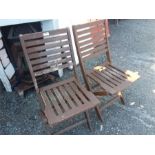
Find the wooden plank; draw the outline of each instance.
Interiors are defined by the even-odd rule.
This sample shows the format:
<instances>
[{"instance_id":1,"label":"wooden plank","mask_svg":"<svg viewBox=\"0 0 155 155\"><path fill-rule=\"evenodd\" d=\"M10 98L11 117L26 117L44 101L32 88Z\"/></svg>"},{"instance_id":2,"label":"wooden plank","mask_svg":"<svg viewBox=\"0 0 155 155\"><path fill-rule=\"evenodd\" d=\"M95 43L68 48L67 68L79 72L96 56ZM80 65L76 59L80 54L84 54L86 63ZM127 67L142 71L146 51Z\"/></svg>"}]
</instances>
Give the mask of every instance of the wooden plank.
<instances>
[{"instance_id":1,"label":"wooden plank","mask_svg":"<svg viewBox=\"0 0 155 155\"><path fill-rule=\"evenodd\" d=\"M66 101L67 101L71 108L72 109L77 107L73 102L71 98L68 94L64 87L63 86L59 86L58 88L61 94Z\"/></svg>"},{"instance_id":2,"label":"wooden plank","mask_svg":"<svg viewBox=\"0 0 155 155\"><path fill-rule=\"evenodd\" d=\"M27 52L30 54L31 53L37 52L49 49L53 49L53 50L57 48L61 48L60 49L65 45L68 45L70 43L67 41L60 42L62 41L58 42L55 42L51 44L50 42L50 44L48 43L49 44L34 46L36 47L27 48Z\"/></svg>"},{"instance_id":3,"label":"wooden plank","mask_svg":"<svg viewBox=\"0 0 155 155\"><path fill-rule=\"evenodd\" d=\"M99 25L95 25L94 27L89 27L86 29L82 29L81 31L77 32L78 37L80 35L82 35L87 33L91 33L94 32L92 33L100 32L101 32L101 33L105 31L105 28L101 25L97 26Z\"/></svg>"},{"instance_id":4,"label":"wooden plank","mask_svg":"<svg viewBox=\"0 0 155 155\"><path fill-rule=\"evenodd\" d=\"M57 71L57 70L66 68L70 67L70 64L68 63L66 64L65 64L57 66L52 66L52 68L50 68L42 70L35 72L34 71L35 76L39 76L50 73L51 72Z\"/></svg>"},{"instance_id":5,"label":"wooden plank","mask_svg":"<svg viewBox=\"0 0 155 155\"><path fill-rule=\"evenodd\" d=\"M2 34L0 29L0 40L2 38Z\"/></svg>"},{"instance_id":6,"label":"wooden plank","mask_svg":"<svg viewBox=\"0 0 155 155\"><path fill-rule=\"evenodd\" d=\"M92 74L88 74L88 77L93 80L100 84L101 87L110 93L112 93L112 94L116 92L114 91L113 88L106 84L98 78L96 77Z\"/></svg>"},{"instance_id":7,"label":"wooden plank","mask_svg":"<svg viewBox=\"0 0 155 155\"><path fill-rule=\"evenodd\" d=\"M100 32L93 34L88 34L84 36L78 37L77 40L79 42L81 42L89 38L95 38L93 39L97 38L100 39L105 36L105 33L98 33Z\"/></svg>"},{"instance_id":8,"label":"wooden plank","mask_svg":"<svg viewBox=\"0 0 155 155\"><path fill-rule=\"evenodd\" d=\"M79 47L82 47L87 45L88 44L92 44L96 43L101 44L99 43L106 44L106 42L104 38L89 38L91 39L81 42L78 43Z\"/></svg>"},{"instance_id":9,"label":"wooden plank","mask_svg":"<svg viewBox=\"0 0 155 155\"><path fill-rule=\"evenodd\" d=\"M28 49L28 47L35 46L43 44L50 42L58 41L58 40L62 41L63 40L67 40L68 38L68 36L66 35L61 35L63 36L58 36L54 37L52 36L48 38L46 38L35 40L25 42L25 45Z\"/></svg>"},{"instance_id":10,"label":"wooden plank","mask_svg":"<svg viewBox=\"0 0 155 155\"><path fill-rule=\"evenodd\" d=\"M1 38L0 40L0 49L4 48L3 47L3 42Z\"/></svg>"},{"instance_id":11,"label":"wooden plank","mask_svg":"<svg viewBox=\"0 0 155 155\"><path fill-rule=\"evenodd\" d=\"M5 69L10 63L10 62L9 58L5 57L1 59L2 64Z\"/></svg>"},{"instance_id":12,"label":"wooden plank","mask_svg":"<svg viewBox=\"0 0 155 155\"><path fill-rule=\"evenodd\" d=\"M83 95L83 93L79 91L78 87L76 86L74 82L73 82L69 83L69 84L72 89L77 95L77 97L78 95L80 99L83 103L84 104L90 104L90 103L87 98Z\"/></svg>"},{"instance_id":13,"label":"wooden plank","mask_svg":"<svg viewBox=\"0 0 155 155\"><path fill-rule=\"evenodd\" d=\"M45 32L40 32L29 34L27 34L23 35L23 38L25 41L28 40L38 39L46 36L52 35L56 35L64 33L68 33L67 32L66 28L62 29L54 30L51 31Z\"/></svg>"},{"instance_id":14,"label":"wooden plank","mask_svg":"<svg viewBox=\"0 0 155 155\"><path fill-rule=\"evenodd\" d=\"M115 75L109 73L106 68L102 73L106 74L108 76L113 79L119 83L123 82L122 81L121 79L117 78L117 76L113 76Z\"/></svg>"},{"instance_id":15,"label":"wooden plank","mask_svg":"<svg viewBox=\"0 0 155 155\"><path fill-rule=\"evenodd\" d=\"M125 78L127 78L127 75L123 72L118 69L113 67L109 65L109 66L106 67L118 74Z\"/></svg>"},{"instance_id":16,"label":"wooden plank","mask_svg":"<svg viewBox=\"0 0 155 155\"><path fill-rule=\"evenodd\" d=\"M91 22L83 24L75 25L72 26L78 31L81 29L87 28L88 27L92 27L96 26L97 23L98 25L102 24L103 21L104 23L104 20L100 20L100 21Z\"/></svg>"},{"instance_id":17,"label":"wooden plank","mask_svg":"<svg viewBox=\"0 0 155 155\"><path fill-rule=\"evenodd\" d=\"M76 80L75 82L78 87L83 93L84 95L85 93L85 95L92 104L96 104L100 102L93 94L84 87L80 85Z\"/></svg>"},{"instance_id":18,"label":"wooden plank","mask_svg":"<svg viewBox=\"0 0 155 155\"><path fill-rule=\"evenodd\" d=\"M80 106L82 103L77 97L73 90L72 89L69 84L64 84L64 87L65 89L68 93L72 99L73 99L76 104L76 105Z\"/></svg>"},{"instance_id":19,"label":"wooden plank","mask_svg":"<svg viewBox=\"0 0 155 155\"><path fill-rule=\"evenodd\" d=\"M69 52L65 53L60 53L46 57L40 58L35 60L31 60L31 64L34 65L40 64L43 63L50 61L55 61L53 60L57 61L57 59L62 59L64 57L71 56L71 53Z\"/></svg>"},{"instance_id":20,"label":"wooden plank","mask_svg":"<svg viewBox=\"0 0 155 155\"><path fill-rule=\"evenodd\" d=\"M112 69L110 68L112 67L106 66L108 72L109 72L114 75L118 78L124 81L125 79L126 81L126 77L119 74L117 73L119 72L117 72Z\"/></svg>"},{"instance_id":21,"label":"wooden plank","mask_svg":"<svg viewBox=\"0 0 155 155\"><path fill-rule=\"evenodd\" d=\"M10 63L5 69L5 74L7 75L8 79L11 79L15 73L15 71L13 65Z\"/></svg>"},{"instance_id":22,"label":"wooden plank","mask_svg":"<svg viewBox=\"0 0 155 155\"><path fill-rule=\"evenodd\" d=\"M35 53L34 53L30 55L29 56L30 59L34 59L39 58L45 56L51 55L54 54L54 55L58 54L62 52L68 51L71 49L68 47L62 47L64 48L54 49L50 49L48 50Z\"/></svg>"},{"instance_id":23,"label":"wooden plank","mask_svg":"<svg viewBox=\"0 0 155 155\"><path fill-rule=\"evenodd\" d=\"M57 88L53 88L53 91L54 93L57 98L57 99L62 106L64 110L64 112L66 112L70 110L70 109L65 101Z\"/></svg>"},{"instance_id":24,"label":"wooden plank","mask_svg":"<svg viewBox=\"0 0 155 155\"><path fill-rule=\"evenodd\" d=\"M114 81L116 80L112 78L112 77L105 74L104 71L100 72L101 71L96 71L96 70L94 71L105 79L111 82L113 85L118 86L120 83L116 81Z\"/></svg>"},{"instance_id":25,"label":"wooden plank","mask_svg":"<svg viewBox=\"0 0 155 155\"><path fill-rule=\"evenodd\" d=\"M49 62L42 64L38 64L40 65L33 66L33 70L35 71L45 69L45 68L54 66L55 68L58 64L59 67L59 65L63 66L64 64L62 63L69 63L67 62L72 61L71 57L67 57L63 59L59 59L56 61L57 60Z\"/></svg>"},{"instance_id":26,"label":"wooden plank","mask_svg":"<svg viewBox=\"0 0 155 155\"><path fill-rule=\"evenodd\" d=\"M59 115L63 114L62 109L60 107L59 102L58 104L57 100L52 92L52 90L47 90L47 92L48 96L51 101L52 105L54 106L57 113Z\"/></svg>"},{"instance_id":27,"label":"wooden plank","mask_svg":"<svg viewBox=\"0 0 155 155\"><path fill-rule=\"evenodd\" d=\"M56 118L56 114L53 108L52 107L50 102L46 94L44 93L46 92L41 92L41 97L45 105L45 114L48 120L48 123L49 121L52 125L54 119Z\"/></svg>"},{"instance_id":28,"label":"wooden plank","mask_svg":"<svg viewBox=\"0 0 155 155\"><path fill-rule=\"evenodd\" d=\"M94 71L94 72L91 73L98 78L104 83L108 85L113 88L116 86L115 84L111 83L112 82L101 76L101 75Z\"/></svg>"},{"instance_id":29,"label":"wooden plank","mask_svg":"<svg viewBox=\"0 0 155 155\"><path fill-rule=\"evenodd\" d=\"M0 78L7 92L12 92L12 90L10 82L7 77L6 75L3 67L1 61L0 62Z\"/></svg>"}]
</instances>

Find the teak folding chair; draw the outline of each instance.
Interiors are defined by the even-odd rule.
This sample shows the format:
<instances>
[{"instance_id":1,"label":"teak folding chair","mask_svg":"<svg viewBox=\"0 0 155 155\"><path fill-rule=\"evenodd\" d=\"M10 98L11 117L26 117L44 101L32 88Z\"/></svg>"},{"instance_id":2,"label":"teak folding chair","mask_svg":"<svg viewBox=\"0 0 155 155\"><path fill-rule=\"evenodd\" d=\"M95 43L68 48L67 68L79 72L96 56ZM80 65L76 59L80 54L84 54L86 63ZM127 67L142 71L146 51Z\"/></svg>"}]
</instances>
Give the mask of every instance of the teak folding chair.
<instances>
[{"instance_id":1,"label":"teak folding chair","mask_svg":"<svg viewBox=\"0 0 155 155\"><path fill-rule=\"evenodd\" d=\"M121 92L139 78L139 75L135 72L127 71L125 72L119 69L112 65L112 63L109 48L108 39L106 29L106 25L105 20L97 20L97 21L79 25L75 25L72 27L76 46L78 56L85 84L87 89L92 91L95 95L100 96L105 96L109 95L113 97L103 106L102 105L102 109L112 104L114 100L120 98L122 103L125 104L123 97ZM105 55L106 60L105 61L104 59L102 64L98 66L96 66L92 69L87 69L86 66L86 61L96 57L102 56L100 55ZM95 82L95 85L100 87L99 91L95 90L94 92L94 85L91 84Z\"/></svg>"},{"instance_id":2,"label":"teak folding chair","mask_svg":"<svg viewBox=\"0 0 155 155\"><path fill-rule=\"evenodd\" d=\"M42 32L34 33L30 34L20 35L20 39L26 60L28 64L29 68L34 84L37 93L41 104L42 110L47 119L48 124L53 127L59 123L69 119L79 114L84 113L86 119L83 120L59 131L54 134L61 134L66 131L72 129L72 128L85 122L87 122L90 129L91 127L88 111L98 105L100 101L96 97L96 96L89 91L84 87L79 84L78 80L76 75L75 64L71 39L70 32L68 28L63 28L65 29L60 29L54 30L47 32ZM74 76L68 79L45 86L39 87L37 82L36 77L56 71L63 68L67 68L72 64L74 71Z\"/></svg>"}]
</instances>

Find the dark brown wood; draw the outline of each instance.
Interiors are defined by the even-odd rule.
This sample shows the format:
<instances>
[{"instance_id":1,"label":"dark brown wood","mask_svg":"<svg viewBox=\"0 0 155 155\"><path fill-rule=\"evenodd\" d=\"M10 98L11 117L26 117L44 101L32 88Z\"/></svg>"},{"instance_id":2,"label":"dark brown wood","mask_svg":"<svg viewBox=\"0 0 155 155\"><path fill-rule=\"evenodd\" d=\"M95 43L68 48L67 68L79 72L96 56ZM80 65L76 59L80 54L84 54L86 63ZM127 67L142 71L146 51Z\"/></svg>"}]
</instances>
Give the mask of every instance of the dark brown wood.
<instances>
[{"instance_id":1,"label":"dark brown wood","mask_svg":"<svg viewBox=\"0 0 155 155\"><path fill-rule=\"evenodd\" d=\"M91 128L89 115L88 112L90 109L94 108L99 104L99 100L90 92L79 84L75 69L76 67L71 39L70 33L69 29L65 28L66 29L52 30L54 31L36 33L23 35L20 36L21 43L23 48L25 57L27 61L30 71L37 93L39 97L38 97L44 105L42 109L47 119L48 124L51 126L56 125L77 115L83 113L86 115L86 118L89 128ZM45 86L39 87L37 82L36 77L48 74L61 68L66 68L71 65L73 65L74 73L73 77L66 80ZM70 129L75 126L81 124L80 122L73 125L64 130ZM63 133L61 131L57 133Z\"/></svg>"},{"instance_id":2,"label":"dark brown wood","mask_svg":"<svg viewBox=\"0 0 155 155\"><path fill-rule=\"evenodd\" d=\"M133 76L112 65L111 57L109 47L108 36L106 28L106 24L105 20L97 20L97 21L89 23L79 25L75 25L72 27L78 56L80 65L84 80L86 88L92 91L96 96L100 96L111 95L112 99L106 104L111 104L116 98L120 98L122 104L125 104L121 91L122 91L132 84L135 81L140 77L138 75L134 75L134 80L131 80ZM101 55L105 55L106 57L106 61L105 59L102 65L96 66L90 71L87 70L85 64L85 60L96 57L98 57ZM100 86L101 90L102 91L94 91L91 85L90 81L96 82L95 83L95 84Z\"/></svg>"}]
</instances>

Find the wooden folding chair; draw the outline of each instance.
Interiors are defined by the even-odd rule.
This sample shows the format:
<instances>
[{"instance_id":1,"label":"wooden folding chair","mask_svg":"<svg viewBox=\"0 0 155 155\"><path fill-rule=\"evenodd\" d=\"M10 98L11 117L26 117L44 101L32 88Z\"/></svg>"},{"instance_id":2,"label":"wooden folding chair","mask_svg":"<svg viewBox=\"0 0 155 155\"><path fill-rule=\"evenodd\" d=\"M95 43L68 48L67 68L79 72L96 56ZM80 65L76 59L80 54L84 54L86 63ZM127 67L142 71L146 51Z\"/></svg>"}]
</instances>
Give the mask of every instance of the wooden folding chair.
<instances>
[{"instance_id":1,"label":"wooden folding chair","mask_svg":"<svg viewBox=\"0 0 155 155\"><path fill-rule=\"evenodd\" d=\"M139 78L139 75L135 72L127 71L125 72L112 65L112 63L109 48L106 26L105 20L99 20L97 21L79 25L75 25L72 27L74 35L75 42L78 56L85 84L87 89L92 91L95 95L99 96L103 96L110 95L113 97L103 106L102 105L102 109L112 104L114 100L118 99L118 97L120 98L122 103L124 104L125 103L121 92ZM96 66L92 69L90 69L86 68L86 61L93 58L98 57L102 56L100 55L105 55L105 59L101 65ZM98 91L94 90L94 85L91 84L95 82L95 85L100 87Z\"/></svg>"},{"instance_id":2,"label":"wooden folding chair","mask_svg":"<svg viewBox=\"0 0 155 155\"><path fill-rule=\"evenodd\" d=\"M20 35L20 39L26 60L28 64L29 68L33 81L39 99L41 104L42 110L47 119L48 124L51 126L57 125L59 123L69 119L79 114L84 113L86 119L72 125L56 133L57 134L61 134L66 131L72 129L72 128L85 122L87 122L90 129L91 127L88 111L98 105L100 101L96 98L94 94L93 94L84 87L80 85L77 79L75 67L75 63L70 33L68 28L63 29L59 29L47 32L42 32L34 33L30 34ZM74 76L66 80L61 81L53 84L49 84L45 86L39 87L36 77L43 76L41 75L52 73L50 72L56 71L60 69L68 68L72 64L74 71Z\"/></svg>"}]
</instances>

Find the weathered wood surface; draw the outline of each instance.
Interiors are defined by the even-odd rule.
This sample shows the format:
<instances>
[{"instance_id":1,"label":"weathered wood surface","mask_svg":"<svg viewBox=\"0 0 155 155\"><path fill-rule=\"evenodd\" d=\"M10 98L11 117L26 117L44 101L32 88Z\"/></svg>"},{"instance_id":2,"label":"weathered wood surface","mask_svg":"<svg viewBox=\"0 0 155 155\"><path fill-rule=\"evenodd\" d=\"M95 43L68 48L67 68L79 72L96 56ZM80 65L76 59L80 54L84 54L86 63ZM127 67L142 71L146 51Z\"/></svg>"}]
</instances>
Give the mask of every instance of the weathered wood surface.
<instances>
[{"instance_id":1,"label":"weathered wood surface","mask_svg":"<svg viewBox=\"0 0 155 155\"><path fill-rule=\"evenodd\" d=\"M4 48L3 47L3 42L1 38L0 40L0 49Z\"/></svg>"},{"instance_id":2,"label":"weathered wood surface","mask_svg":"<svg viewBox=\"0 0 155 155\"><path fill-rule=\"evenodd\" d=\"M2 64L0 60L0 78L7 92L12 92L12 90L10 82L7 77Z\"/></svg>"}]
</instances>

